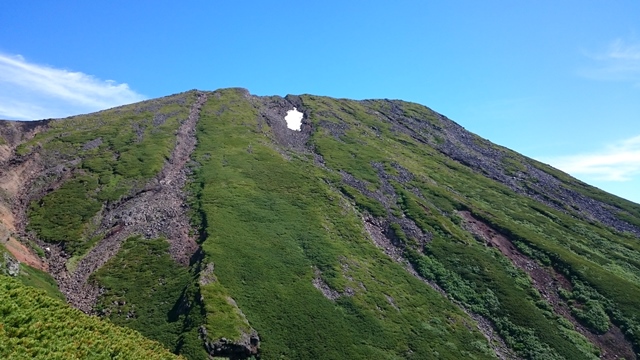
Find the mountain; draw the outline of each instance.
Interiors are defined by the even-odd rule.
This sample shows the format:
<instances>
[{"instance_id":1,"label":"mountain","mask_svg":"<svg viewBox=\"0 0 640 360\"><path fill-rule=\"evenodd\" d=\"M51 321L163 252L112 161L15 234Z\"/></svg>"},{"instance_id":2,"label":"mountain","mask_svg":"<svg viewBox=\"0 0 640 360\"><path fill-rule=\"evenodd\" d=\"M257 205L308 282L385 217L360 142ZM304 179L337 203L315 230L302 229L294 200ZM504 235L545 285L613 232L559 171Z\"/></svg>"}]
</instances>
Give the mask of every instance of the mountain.
<instances>
[{"instance_id":1,"label":"mountain","mask_svg":"<svg viewBox=\"0 0 640 360\"><path fill-rule=\"evenodd\" d=\"M585 184L560 171L470 133L456 123L422 105L394 100L347 100L309 95L259 98L240 88L209 92L196 90L86 115L33 122L0 121L0 231L2 279L18 290L6 300L20 305L0 310L0 338L16 314L21 308L40 324L64 322L63 317L39 319L38 303L28 301L31 293L63 299L83 312L143 336L188 359L222 358L301 359L463 359L636 359L640 350L640 206ZM12 322L13 331L23 334L26 351L51 351L31 325ZM112 330L104 333L106 341L120 345L121 337ZM74 315L76 322L95 327L96 318ZM80 315L53 298L47 306ZM78 342L77 333L62 334L61 341ZM301 113L300 130L286 122ZM0 346L0 355L11 355L12 348Z\"/></svg>"}]
</instances>

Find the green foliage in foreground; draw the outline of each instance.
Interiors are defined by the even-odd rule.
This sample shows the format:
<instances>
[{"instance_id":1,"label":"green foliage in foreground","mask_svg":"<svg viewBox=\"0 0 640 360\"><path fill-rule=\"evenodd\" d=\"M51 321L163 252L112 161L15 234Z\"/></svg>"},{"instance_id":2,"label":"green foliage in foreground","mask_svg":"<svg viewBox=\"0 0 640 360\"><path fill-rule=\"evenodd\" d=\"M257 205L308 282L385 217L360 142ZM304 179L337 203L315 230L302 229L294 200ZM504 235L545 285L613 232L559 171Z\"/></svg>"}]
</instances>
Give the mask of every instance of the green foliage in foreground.
<instances>
[{"instance_id":1,"label":"green foliage in foreground","mask_svg":"<svg viewBox=\"0 0 640 360\"><path fill-rule=\"evenodd\" d=\"M332 188L325 172L314 166L310 159L294 154L292 160L287 160L269 144L264 143L265 134L258 129L256 111L245 97L234 90L225 90L212 96L203 109L198 127L198 146L193 158L202 165L196 169L194 191L205 220L207 237L202 245L208 263L213 261L218 282L225 287L261 337L261 356L266 359L282 358L299 359L385 359L408 358L480 359L493 357L486 341L475 328L473 321L442 296L380 252L366 237L357 214L346 209L339 189ZM314 276L341 295L333 302L313 286Z\"/></svg>"},{"instance_id":2,"label":"green foliage in foreground","mask_svg":"<svg viewBox=\"0 0 640 360\"><path fill-rule=\"evenodd\" d=\"M167 348L175 352L188 353L189 358L202 358L207 357L194 325L188 325L195 319L189 318L189 314L198 316L197 303L189 305L194 300L189 296L192 277L188 269L177 264L170 257L168 251L169 243L164 239L147 240L137 236L126 239L117 255L91 276L99 286L106 288L95 309L102 313L115 324L132 328L149 338L161 342ZM184 346L190 343L199 343L198 351L194 351L191 346ZM191 314L190 306L196 310Z\"/></svg>"},{"instance_id":3,"label":"green foliage in foreground","mask_svg":"<svg viewBox=\"0 0 640 360\"><path fill-rule=\"evenodd\" d=\"M145 338L135 331L119 327L94 317L90 317L47 295L43 292L23 285L14 279L0 274L0 357L4 359L163 359L177 358L159 344Z\"/></svg>"}]
</instances>

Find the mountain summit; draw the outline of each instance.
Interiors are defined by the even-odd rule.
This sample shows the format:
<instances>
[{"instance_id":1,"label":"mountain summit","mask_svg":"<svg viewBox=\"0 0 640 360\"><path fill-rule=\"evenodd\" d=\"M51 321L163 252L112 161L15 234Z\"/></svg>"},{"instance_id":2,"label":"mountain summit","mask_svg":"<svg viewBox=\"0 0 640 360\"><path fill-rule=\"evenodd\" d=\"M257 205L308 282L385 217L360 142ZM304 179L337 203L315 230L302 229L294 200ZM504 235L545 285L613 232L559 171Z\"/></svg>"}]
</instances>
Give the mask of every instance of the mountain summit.
<instances>
[{"instance_id":1,"label":"mountain summit","mask_svg":"<svg viewBox=\"0 0 640 360\"><path fill-rule=\"evenodd\" d=\"M167 350L189 359L223 358L238 359L462 359L636 359L640 348L640 206L585 184L556 169L489 142L423 105L394 100L349 100L309 95L258 97L241 88L209 92L196 90L86 115L32 122L0 121L0 306L0 353L4 358L39 357L171 357ZM146 336L137 353L124 353L122 333ZM52 332L67 321L73 312L74 327L95 329L95 337L83 337L81 331ZM86 317L60 301L103 320ZM47 302L29 301L36 293Z\"/></svg>"}]
</instances>

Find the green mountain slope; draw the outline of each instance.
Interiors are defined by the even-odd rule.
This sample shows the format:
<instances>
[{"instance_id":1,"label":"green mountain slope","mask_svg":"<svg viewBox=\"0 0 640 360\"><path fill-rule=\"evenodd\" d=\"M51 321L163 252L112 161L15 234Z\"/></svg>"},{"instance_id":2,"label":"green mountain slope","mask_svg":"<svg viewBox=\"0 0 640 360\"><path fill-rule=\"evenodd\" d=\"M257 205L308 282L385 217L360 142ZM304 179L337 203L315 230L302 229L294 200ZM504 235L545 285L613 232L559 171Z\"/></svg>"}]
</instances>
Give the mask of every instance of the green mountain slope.
<instances>
[{"instance_id":1,"label":"green mountain slope","mask_svg":"<svg viewBox=\"0 0 640 360\"><path fill-rule=\"evenodd\" d=\"M236 301L261 337L263 355L269 359L284 355L291 358L380 358L440 356L444 358L488 358L486 342L477 331L471 331L471 320L425 283L414 277L379 251L366 237L357 213L332 184L336 175L314 165L312 154L299 153L281 154L265 136L273 135L259 130L259 113L241 93L228 90L218 100L214 97L204 107L199 124L198 147L193 157L200 164L196 173L199 206L206 222L206 238L203 244L204 261L214 263L218 282L203 286L204 302L208 287L223 287ZM216 318L207 316L208 325L215 330ZM331 293L324 296L315 284Z\"/></svg>"},{"instance_id":2,"label":"green mountain slope","mask_svg":"<svg viewBox=\"0 0 640 360\"><path fill-rule=\"evenodd\" d=\"M6 233L39 251L70 304L161 342L167 349L193 359L217 356L232 358L376 358L514 358L541 359L636 358L640 347L640 205L609 195L559 171L473 135L445 117L421 105L391 100L356 101L315 96L257 97L239 88L208 92L195 91L87 115L27 127L21 123L0 123L2 161L7 170L0 177L0 209L12 209L2 222ZM289 130L283 117L295 107L305 115L301 131Z\"/></svg>"}]
</instances>

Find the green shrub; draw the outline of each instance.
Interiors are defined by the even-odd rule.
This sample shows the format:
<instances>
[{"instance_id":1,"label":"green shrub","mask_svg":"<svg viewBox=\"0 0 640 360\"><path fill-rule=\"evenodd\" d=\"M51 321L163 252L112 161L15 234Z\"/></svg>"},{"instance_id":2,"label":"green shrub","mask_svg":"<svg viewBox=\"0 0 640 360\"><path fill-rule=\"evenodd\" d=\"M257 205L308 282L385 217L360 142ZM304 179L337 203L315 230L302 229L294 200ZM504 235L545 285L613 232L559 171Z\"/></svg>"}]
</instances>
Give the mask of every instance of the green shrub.
<instances>
[{"instance_id":1,"label":"green shrub","mask_svg":"<svg viewBox=\"0 0 640 360\"><path fill-rule=\"evenodd\" d=\"M342 192L350 198L354 200L359 209L367 212L374 216L379 217L386 215L386 210L380 202L373 198L366 196L362 194L356 189L348 185L343 184L341 187Z\"/></svg>"},{"instance_id":2,"label":"green shrub","mask_svg":"<svg viewBox=\"0 0 640 360\"><path fill-rule=\"evenodd\" d=\"M180 334L186 330L184 321L185 314L177 310L182 302L189 302L183 296L192 281L188 269L179 265L172 260L168 252L169 244L165 239L157 239L147 240L135 235L124 242L118 254L92 275L92 280L105 291L99 299L96 308L115 324L128 327L138 331L149 338L159 341L166 347L175 351L178 347Z\"/></svg>"},{"instance_id":3,"label":"green shrub","mask_svg":"<svg viewBox=\"0 0 640 360\"><path fill-rule=\"evenodd\" d=\"M290 160L285 160L279 152L261 139L271 135L258 127L258 112L243 95L231 89L214 93L203 109L198 127L198 144L194 157L200 165L195 171L194 200L207 231L202 246L207 262L213 262L218 283L206 286L202 293L206 308L227 308L224 293L233 298L261 339L261 357L270 358L382 359L403 357L409 352L416 354L440 354L441 358L455 359L464 357L491 358L476 342L487 343L480 334L466 326L471 320L440 295L383 254L364 236L361 220L357 214L345 210L337 200L342 196L333 189L341 180L335 172L318 168L306 158L290 152ZM373 183L379 181L370 161L379 160L369 148L356 151L362 159L353 160L338 140L323 141L324 135L316 135L328 166L345 167L359 178ZM364 121L374 121L354 103L344 101L344 119L355 124L357 115L367 134L377 125ZM341 189L365 210L382 215L383 206L369 200L356 190L346 187ZM312 121L324 111L339 111L335 103L319 98L305 105ZM333 302L312 284L318 280L340 295ZM205 289L219 289L208 296ZM245 151L250 143L253 150ZM226 331L233 337L232 328Z\"/></svg>"},{"instance_id":4,"label":"green shrub","mask_svg":"<svg viewBox=\"0 0 640 360\"><path fill-rule=\"evenodd\" d=\"M16 280L0 274L0 356L4 359L75 359L98 358L153 359L172 359L177 358L157 343L147 339L135 331L118 327L106 321L102 321L95 317L90 317L56 299L51 298L42 291L22 285Z\"/></svg>"},{"instance_id":5,"label":"green shrub","mask_svg":"<svg viewBox=\"0 0 640 360\"><path fill-rule=\"evenodd\" d=\"M586 326L599 334L605 334L610 328L609 318L600 303L594 300L589 300L584 306L584 308L572 307L572 314L581 322Z\"/></svg>"},{"instance_id":6,"label":"green shrub","mask_svg":"<svg viewBox=\"0 0 640 360\"><path fill-rule=\"evenodd\" d=\"M49 194L40 201L32 203L29 209L29 228L35 231L42 240L53 243L64 243L72 253L82 242L85 223L100 210L101 204L92 198L89 194L98 186L95 178L86 176L70 180L63 185L56 191Z\"/></svg>"}]
</instances>

